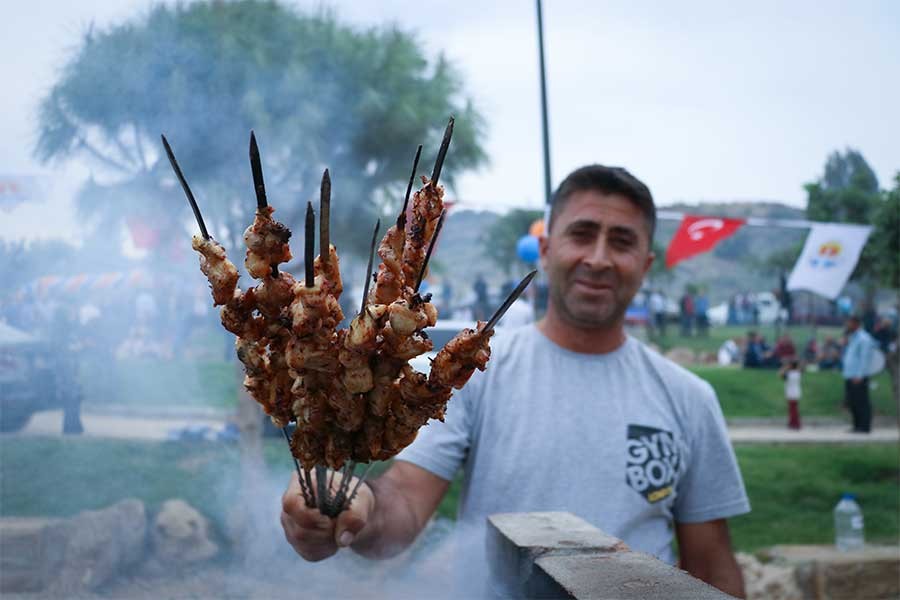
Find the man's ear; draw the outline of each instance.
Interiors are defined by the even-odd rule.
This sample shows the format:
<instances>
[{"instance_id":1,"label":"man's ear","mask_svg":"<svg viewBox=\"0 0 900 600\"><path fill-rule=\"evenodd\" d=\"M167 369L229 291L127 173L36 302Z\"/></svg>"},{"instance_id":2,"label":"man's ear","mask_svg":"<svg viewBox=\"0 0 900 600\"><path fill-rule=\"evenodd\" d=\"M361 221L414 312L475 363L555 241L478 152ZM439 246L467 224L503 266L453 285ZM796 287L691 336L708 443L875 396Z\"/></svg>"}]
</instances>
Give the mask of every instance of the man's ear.
<instances>
[{"instance_id":1,"label":"man's ear","mask_svg":"<svg viewBox=\"0 0 900 600\"><path fill-rule=\"evenodd\" d=\"M542 270L546 271L546 256L549 250L549 237L545 234L538 237L539 245L539 257L540 263Z\"/></svg>"},{"instance_id":2,"label":"man's ear","mask_svg":"<svg viewBox=\"0 0 900 600\"><path fill-rule=\"evenodd\" d=\"M652 266L656 258L655 253L651 251L648 255L643 271L643 275L645 276Z\"/></svg>"}]
</instances>

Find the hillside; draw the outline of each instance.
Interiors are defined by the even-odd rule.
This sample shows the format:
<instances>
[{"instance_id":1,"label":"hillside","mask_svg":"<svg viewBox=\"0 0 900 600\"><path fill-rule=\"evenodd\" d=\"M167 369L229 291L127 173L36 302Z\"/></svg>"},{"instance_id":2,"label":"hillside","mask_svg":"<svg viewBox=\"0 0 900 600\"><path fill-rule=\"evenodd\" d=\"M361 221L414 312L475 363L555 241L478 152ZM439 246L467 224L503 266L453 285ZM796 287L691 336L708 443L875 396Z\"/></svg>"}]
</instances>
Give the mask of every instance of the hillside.
<instances>
[{"instance_id":1,"label":"hillside","mask_svg":"<svg viewBox=\"0 0 900 600\"><path fill-rule=\"evenodd\" d=\"M708 286L712 303L722 301L738 291L748 290L759 291L777 289L779 272L766 272L760 265L773 253L794 246L799 247L806 235L806 229L774 229L747 226L720 244L711 252L681 263L663 277L648 283L662 289L671 296L679 296L687 282ZM484 234L500 215L487 211L457 210L451 212L444 226L440 244L435 255L435 274L448 277L454 285L457 297L464 291L468 291L477 273L483 273L493 289L499 287L505 276L496 265L485 259L482 249ZM659 208L687 213L734 217L757 217L795 219L805 218L802 210L771 202L738 202L732 203L677 204ZM659 223L656 238L657 244L663 248L667 246L678 226L676 221L664 220Z\"/></svg>"}]
</instances>

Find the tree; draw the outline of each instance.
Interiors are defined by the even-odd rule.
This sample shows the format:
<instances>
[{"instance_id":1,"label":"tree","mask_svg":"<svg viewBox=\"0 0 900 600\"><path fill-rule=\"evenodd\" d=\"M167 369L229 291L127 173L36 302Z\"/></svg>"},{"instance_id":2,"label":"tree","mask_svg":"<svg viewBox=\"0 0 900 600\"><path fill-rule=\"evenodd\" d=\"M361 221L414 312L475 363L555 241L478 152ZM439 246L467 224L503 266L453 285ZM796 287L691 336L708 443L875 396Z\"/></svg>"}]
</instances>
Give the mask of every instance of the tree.
<instances>
[{"instance_id":1,"label":"tree","mask_svg":"<svg viewBox=\"0 0 900 600\"><path fill-rule=\"evenodd\" d=\"M482 237L481 242L485 255L508 275L512 275L516 265L523 264L517 253L517 243L521 237L528 234L531 224L536 220L542 218L544 211L536 210L514 209L497 219Z\"/></svg>"},{"instance_id":2,"label":"tree","mask_svg":"<svg viewBox=\"0 0 900 600\"><path fill-rule=\"evenodd\" d=\"M166 134L199 201L211 233L229 246L233 259L240 259L237 244L256 207L248 161L249 130L254 129L259 140L269 196L279 218L299 233L306 201L316 199L323 168L330 167L333 181L332 236L345 253L367 254L367 235L377 214L397 212L417 143L426 145L418 172L428 174L448 116L456 115L456 128L442 181L451 185L460 172L479 166L486 158L480 144L484 120L464 95L460 75L442 55L430 64L415 36L392 26L360 30L338 23L332 13L302 14L278 2L203 2L155 7L145 16L103 31L87 30L77 51L42 102L36 155L45 162L89 157L99 168L79 197L81 214L93 217L104 227L120 226L124 218L139 219L157 226L162 247L172 242L183 244L189 212L159 143L160 132Z\"/></svg>"},{"instance_id":3,"label":"tree","mask_svg":"<svg viewBox=\"0 0 900 600\"><path fill-rule=\"evenodd\" d=\"M828 157L823 177L817 181L804 186L808 195L806 213L810 220L866 224L870 224L880 211L885 201L879 190L877 178L860 153L848 148L845 153L835 152ZM860 283L864 287L870 303L878 281L878 270L883 261L896 261L896 253L892 256L882 254L879 246L870 240L866 245L851 279Z\"/></svg>"},{"instance_id":4,"label":"tree","mask_svg":"<svg viewBox=\"0 0 900 600\"><path fill-rule=\"evenodd\" d=\"M900 289L900 172L895 174L893 190L883 192L883 200L876 210L874 220L875 226L870 243L873 248L873 253L882 258L875 266L875 271L881 284L895 290Z\"/></svg>"}]
</instances>

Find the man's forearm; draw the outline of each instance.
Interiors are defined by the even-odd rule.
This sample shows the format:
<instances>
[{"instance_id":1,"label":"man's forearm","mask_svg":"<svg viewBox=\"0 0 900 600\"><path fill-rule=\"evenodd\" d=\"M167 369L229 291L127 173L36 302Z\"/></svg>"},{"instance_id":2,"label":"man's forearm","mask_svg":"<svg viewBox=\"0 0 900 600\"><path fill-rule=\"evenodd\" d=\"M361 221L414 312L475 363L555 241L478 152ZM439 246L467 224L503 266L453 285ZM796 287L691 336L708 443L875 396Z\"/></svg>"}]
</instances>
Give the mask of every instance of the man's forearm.
<instances>
[{"instance_id":1,"label":"man's forearm","mask_svg":"<svg viewBox=\"0 0 900 600\"><path fill-rule=\"evenodd\" d=\"M384 476L366 483L372 489L375 500L374 509L369 521L360 532L351 547L357 553L368 558L378 559L389 558L399 553L411 544L424 526L418 519L407 498L401 494L389 476Z\"/></svg>"},{"instance_id":2,"label":"man's forearm","mask_svg":"<svg viewBox=\"0 0 900 600\"><path fill-rule=\"evenodd\" d=\"M700 562L693 564L682 564L682 568L695 577L722 591L738 598L745 598L745 590L743 576L739 566L731 553L727 556L713 562Z\"/></svg>"}]
</instances>

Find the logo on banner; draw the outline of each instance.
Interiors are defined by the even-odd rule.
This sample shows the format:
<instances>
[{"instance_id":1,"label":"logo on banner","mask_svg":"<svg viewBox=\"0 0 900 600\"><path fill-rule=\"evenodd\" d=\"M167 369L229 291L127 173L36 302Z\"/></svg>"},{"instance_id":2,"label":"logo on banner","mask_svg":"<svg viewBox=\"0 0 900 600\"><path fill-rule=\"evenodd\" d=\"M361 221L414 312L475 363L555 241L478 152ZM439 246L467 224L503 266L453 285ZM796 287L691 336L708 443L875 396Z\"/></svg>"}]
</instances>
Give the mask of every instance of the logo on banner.
<instances>
[{"instance_id":1,"label":"logo on banner","mask_svg":"<svg viewBox=\"0 0 900 600\"><path fill-rule=\"evenodd\" d=\"M685 215L680 225L670 243L666 253L666 266L670 268L679 262L697 254L709 251L720 241L730 236L743 225L745 220L703 216Z\"/></svg>"},{"instance_id":2,"label":"logo on banner","mask_svg":"<svg viewBox=\"0 0 900 600\"><path fill-rule=\"evenodd\" d=\"M810 261L813 267L831 268L837 266L840 259L842 248L841 244L837 241L832 240L824 243L819 246L817 253Z\"/></svg>"},{"instance_id":3,"label":"logo on banner","mask_svg":"<svg viewBox=\"0 0 900 600\"><path fill-rule=\"evenodd\" d=\"M669 431L641 425L628 425L626 449L627 460L626 469L626 484L640 494L650 503L656 503L672 495L681 467L681 458L674 435Z\"/></svg>"},{"instance_id":4,"label":"logo on banner","mask_svg":"<svg viewBox=\"0 0 900 600\"><path fill-rule=\"evenodd\" d=\"M688 227L687 232L692 241L698 241L704 238L707 234L716 232L720 230L724 227L724 222L722 219L708 218L691 223Z\"/></svg>"}]
</instances>

